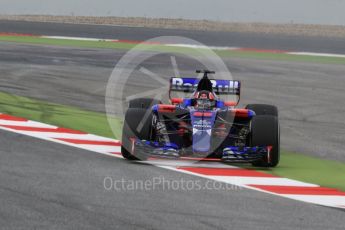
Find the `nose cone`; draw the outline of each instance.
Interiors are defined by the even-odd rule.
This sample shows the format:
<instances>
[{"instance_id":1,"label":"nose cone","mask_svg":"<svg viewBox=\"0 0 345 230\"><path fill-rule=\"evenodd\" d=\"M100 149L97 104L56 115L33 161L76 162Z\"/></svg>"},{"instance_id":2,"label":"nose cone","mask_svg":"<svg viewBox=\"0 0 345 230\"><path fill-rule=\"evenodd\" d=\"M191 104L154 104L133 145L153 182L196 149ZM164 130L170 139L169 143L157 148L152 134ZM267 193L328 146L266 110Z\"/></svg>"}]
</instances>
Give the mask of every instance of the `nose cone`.
<instances>
[{"instance_id":1,"label":"nose cone","mask_svg":"<svg viewBox=\"0 0 345 230\"><path fill-rule=\"evenodd\" d=\"M193 129L193 152L196 153L207 153L210 151L212 130L214 124L216 113L214 112L203 112L198 111L196 112L191 112L191 118Z\"/></svg>"},{"instance_id":2,"label":"nose cone","mask_svg":"<svg viewBox=\"0 0 345 230\"><path fill-rule=\"evenodd\" d=\"M207 153L210 151L211 141L211 129L205 130L198 130L193 128L193 152L196 153Z\"/></svg>"}]
</instances>

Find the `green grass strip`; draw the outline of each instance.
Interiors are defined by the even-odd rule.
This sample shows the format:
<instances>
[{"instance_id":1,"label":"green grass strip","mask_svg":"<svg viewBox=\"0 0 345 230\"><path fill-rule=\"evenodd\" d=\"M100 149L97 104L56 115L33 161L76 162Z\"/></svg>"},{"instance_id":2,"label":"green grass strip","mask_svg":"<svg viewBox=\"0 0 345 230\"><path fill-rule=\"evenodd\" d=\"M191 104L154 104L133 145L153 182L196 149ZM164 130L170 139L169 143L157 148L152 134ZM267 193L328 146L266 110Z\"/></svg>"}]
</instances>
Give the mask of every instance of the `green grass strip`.
<instances>
[{"instance_id":1,"label":"green grass strip","mask_svg":"<svg viewBox=\"0 0 345 230\"><path fill-rule=\"evenodd\" d=\"M229 57L242 58L246 58L262 60L273 60L282 61L303 62L315 63L332 64L345 64L345 58L341 57L329 57L319 56L299 55L295 55L283 53L267 53L263 52L245 51L238 51L235 50L231 51L217 51L215 52L221 56Z\"/></svg>"},{"instance_id":2,"label":"green grass strip","mask_svg":"<svg viewBox=\"0 0 345 230\"><path fill-rule=\"evenodd\" d=\"M108 124L106 114L79 109L74 107L45 102L28 98L0 92L0 113L4 113L25 118L28 119L62 127L83 131L98 135L117 139L121 139L122 123L121 119L115 118L112 121L115 127L119 127L117 133L113 134Z\"/></svg>"},{"instance_id":3,"label":"green grass strip","mask_svg":"<svg viewBox=\"0 0 345 230\"><path fill-rule=\"evenodd\" d=\"M75 40L61 39L43 38L39 37L23 36L0 36L0 41L5 41L21 43L39 44L46 45L67 46L85 48L97 48L118 49L129 49L133 48L136 44L123 43L104 41L97 41Z\"/></svg>"},{"instance_id":4,"label":"green grass strip","mask_svg":"<svg viewBox=\"0 0 345 230\"><path fill-rule=\"evenodd\" d=\"M280 164L276 168L262 169L257 170L279 176L297 180L310 183L321 185L321 186L337 188L345 192L345 165L344 163L331 160L322 159L315 157L309 156L302 154L289 152L285 151L281 151L281 157ZM254 167L246 167L252 169L259 169Z\"/></svg>"},{"instance_id":5,"label":"green grass strip","mask_svg":"<svg viewBox=\"0 0 345 230\"><path fill-rule=\"evenodd\" d=\"M119 42L99 41L70 40L66 39L57 39L36 37L24 36L0 36L0 41L15 42L21 43L38 44L60 46L70 47L89 48L94 48L117 49L128 50L135 47L137 44L123 43ZM282 53L270 53L250 51L222 50L214 50L218 55L222 57L247 58L253 59L276 60L284 61L307 62L321 63L334 64L345 64L345 58L339 57L323 57L319 56L299 55L294 55ZM149 48L150 51L162 51L175 53L179 53L198 54L197 50L202 50L201 48L197 49L193 48L181 47L172 47L161 45L151 45L147 44L145 45L141 45L141 48Z\"/></svg>"}]
</instances>

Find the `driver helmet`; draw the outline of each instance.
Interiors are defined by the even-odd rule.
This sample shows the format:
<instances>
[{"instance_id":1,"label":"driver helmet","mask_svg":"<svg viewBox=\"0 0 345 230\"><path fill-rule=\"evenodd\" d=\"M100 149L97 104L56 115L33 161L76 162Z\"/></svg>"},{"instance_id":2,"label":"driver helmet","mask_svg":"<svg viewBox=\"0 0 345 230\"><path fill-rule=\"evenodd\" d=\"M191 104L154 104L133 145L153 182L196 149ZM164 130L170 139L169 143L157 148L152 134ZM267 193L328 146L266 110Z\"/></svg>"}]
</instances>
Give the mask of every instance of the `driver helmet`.
<instances>
[{"instance_id":1,"label":"driver helmet","mask_svg":"<svg viewBox=\"0 0 345 230\"><path fill-rule=\"evenodd\" d=\"M209 109L214 107L216 102L214 94L211 92L206 90L202 90L202 91L195 92L194 96L195 104L196 107L202 109Z\"/></svg>"}]
</instances>

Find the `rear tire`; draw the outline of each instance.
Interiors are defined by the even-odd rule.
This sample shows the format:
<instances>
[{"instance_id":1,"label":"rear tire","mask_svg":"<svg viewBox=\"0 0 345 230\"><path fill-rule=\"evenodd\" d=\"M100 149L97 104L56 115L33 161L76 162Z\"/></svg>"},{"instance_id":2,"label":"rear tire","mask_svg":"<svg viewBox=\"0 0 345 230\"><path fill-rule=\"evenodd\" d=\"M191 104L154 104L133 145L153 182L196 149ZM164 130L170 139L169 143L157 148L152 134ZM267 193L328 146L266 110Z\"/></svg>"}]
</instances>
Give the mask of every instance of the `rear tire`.
<instances>
[{"instance_id":1,"label":"rear tire","mask_svg":"<svg viewBox=\"0 0 345 230\"><path fill-rule=\"evenodd\" d=\"M148 109L152 107L154 105L163 103L160 100L148 98L136 98L138 99L134 99L129 102L129 108L135 108Z\"/></svg>"},{"instance_id":2,"label":"rear tire","mask_svg":"<svg viewBox=\"0 0 345 230\"><path fill-rule=\"evenodd\" d=\"M123 127L122 138L121 153L124 158L130 160L144 160L136 157L132 151L132 145L133 147L132 139L149 140L151 139L152 121L152 114L150 110L137 108L129 108L126 113ZM144 122L141 124L142 120Z\"/></svg>"},{"instance_id":3,"label":"rear tire","mask_svg":"<svg viewBox=\"0 0 345 230\"><path fill-rule=\"evenodd\" d=\"M276 106L264 104L249 104L245 108L253 111L257 114L255 115L265 115L278 116L278 110Z\"/></svg>"},{"instance_id":4,"label":"rear tire","mask_svg":"<svg viewBox=\"0 0 345 230\"><path fill-rule=\"evenodd\" d=\"M262 167L274 167L278 165L280 158L280 133L278 117L275 116L265 115L254 116L251 122L251 146L272 146L270 153L270 160L267 156L262 159L252 163L253 166Z\"/></svg>"}]
</instances>

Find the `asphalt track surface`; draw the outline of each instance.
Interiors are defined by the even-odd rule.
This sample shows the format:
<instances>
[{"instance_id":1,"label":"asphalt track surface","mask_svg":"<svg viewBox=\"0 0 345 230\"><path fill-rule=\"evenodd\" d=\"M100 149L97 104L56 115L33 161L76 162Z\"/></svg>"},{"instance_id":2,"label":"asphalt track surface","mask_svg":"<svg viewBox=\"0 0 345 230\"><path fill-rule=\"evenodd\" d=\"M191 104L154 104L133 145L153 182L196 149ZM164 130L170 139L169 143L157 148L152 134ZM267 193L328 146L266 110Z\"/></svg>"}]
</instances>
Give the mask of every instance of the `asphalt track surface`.
<instances>
[{"instance_id":1,"label":"asphalt track surface","mask_svg":"<svg viewBox=\"0 0 345 230\"><path fill-rule=\"evenodd\" d=\"M208 180L141 164L134 164L124 160L101 155L95 153L44 141L21 135L0 131L1 138L0 161L0 222L2 229L309 229L313 230L334 229L343 229L343 218L344 212L336 209L321 207L244 189L218 190L202 190L172 189L168 189L161 184L147 191L126 189L129 181L150 180L154 178L163 177L165 181L178 181L182 179L205 186ZM125 190L119 185L117 190L104 187L104 180L107 176L115 180L126 180Z\"/></svg>"},{"instance_id":2,"label":"asphalt track surface","mask_svg":"<svg viewBox=\"0 0 345 230\"><path fill-rule=\"evenodd\" d=\"M0 130L0 202L0 227L16 229L74 229L78 228L89 229L174 229L178 228L205 229L343 229L343 211L290 200L244 189L227 191L207 190L198 191L168 190L158 188L153 191L107 191L103 185L104 178L108 176L120 180L151 180L155 177L162 176L167 180L199 180L203 185L206 180L145 165L133 164L123 160L100 155L82 150L6 132ZM243 104L251 102L273 103L279 105L282 127L282 140L283 148L302 152L326 158L345 160L342 149L344 141L344 130L345 124L342 118L345 106L345 100L343 92L345 67L340 65L288 62L231 58L224 60L234 77L244 81ZM0 90L16 94L79 107L100 112L104 112L104 95L106 83L116 62L122 57L123 51L96 49L83 49L28 45L0 42ZM170 56L158 56L142 64L144 68L163 76L172 76L173 72L170 62ZM152 88L159 85L137 70L132 77L136 79L129 85L128 94ZM197 63L182 57L176 57L181 74L190 76L193 70L198 67Z\"/></svg>"}]
</instances>

